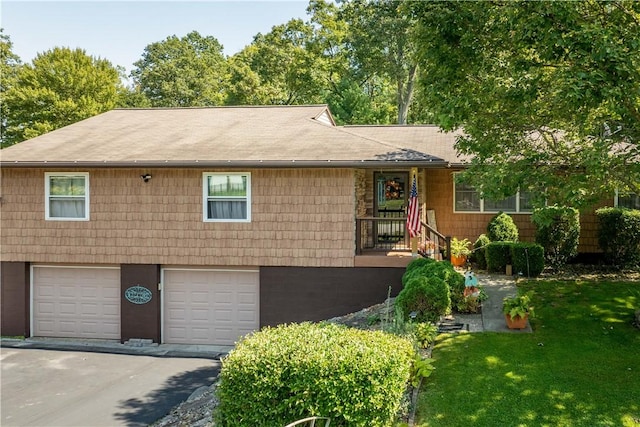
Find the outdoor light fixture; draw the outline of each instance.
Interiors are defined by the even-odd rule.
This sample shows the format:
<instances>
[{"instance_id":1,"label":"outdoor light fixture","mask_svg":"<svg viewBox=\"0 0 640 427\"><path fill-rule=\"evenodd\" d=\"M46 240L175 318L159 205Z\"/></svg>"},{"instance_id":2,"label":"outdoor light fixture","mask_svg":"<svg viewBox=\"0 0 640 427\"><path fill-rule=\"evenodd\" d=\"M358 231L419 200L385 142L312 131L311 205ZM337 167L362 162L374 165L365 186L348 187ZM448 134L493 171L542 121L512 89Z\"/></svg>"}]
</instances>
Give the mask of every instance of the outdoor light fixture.
<instances>
[{"instance_id":1,"label":"outdoor light fixture","mask_svg":"<svg viewBox=\"0 0 640 427\"><path fill-rule=\"evenodd\" d=\"M147 174L149 173L145 174L144 174L140 176L142 180L146 183L147 182L152 178L151 174Z\"/></svg>"}]
</instances>

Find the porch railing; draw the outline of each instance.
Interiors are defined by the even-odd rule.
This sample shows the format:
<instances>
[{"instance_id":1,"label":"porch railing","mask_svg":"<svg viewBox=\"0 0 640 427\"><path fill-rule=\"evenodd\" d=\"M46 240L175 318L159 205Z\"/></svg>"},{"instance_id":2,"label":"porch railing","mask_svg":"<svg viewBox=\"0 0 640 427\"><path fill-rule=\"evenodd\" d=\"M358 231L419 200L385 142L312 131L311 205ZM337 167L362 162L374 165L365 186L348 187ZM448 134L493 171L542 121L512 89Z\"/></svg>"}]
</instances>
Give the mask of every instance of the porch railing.
<instances>
[{"instance_id":1,"label":"porch railing","mask_svg":"<svg viewBox=\"0 0 640 427\"><path fill-rule=\"evenodd\" d=\"M387 217L365 217L356 219L356 254L360 255L366 252L391 252L395 251L402 252L411 251L411 243L409 235L406 229L406 217L391 218ZM429 256L439 253L443 253L443 259L448 259L450 252L450 237L445 236L422 221L418 244L418 250L422 255Z\"/></svg>"}]
</instances>

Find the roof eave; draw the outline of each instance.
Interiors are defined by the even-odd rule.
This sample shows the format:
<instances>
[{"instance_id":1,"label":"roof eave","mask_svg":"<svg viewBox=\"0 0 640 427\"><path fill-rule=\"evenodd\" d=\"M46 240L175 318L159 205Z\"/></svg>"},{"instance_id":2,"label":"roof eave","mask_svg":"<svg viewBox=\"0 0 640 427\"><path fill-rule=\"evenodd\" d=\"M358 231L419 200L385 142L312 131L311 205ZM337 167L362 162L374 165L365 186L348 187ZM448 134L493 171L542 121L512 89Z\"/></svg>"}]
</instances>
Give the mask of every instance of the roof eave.
<instances>
[{"instance_id":1,"label":"roof eave","mask_svg":"<svg viewBox=\"0 0 640 427\"><path fill-rule=\"evenodd\" d=\"M14 161L0 161L0 168L133 168L137 167L150 168L231 168L235 169L244 168L364 168L373 169L377 168L404 167L439 168L451 167L451 163L443 160L436 160L311 160L275 160L253 161L225 160L226 161L188 160L144 161Z\"/></svg>"}]
</instances>

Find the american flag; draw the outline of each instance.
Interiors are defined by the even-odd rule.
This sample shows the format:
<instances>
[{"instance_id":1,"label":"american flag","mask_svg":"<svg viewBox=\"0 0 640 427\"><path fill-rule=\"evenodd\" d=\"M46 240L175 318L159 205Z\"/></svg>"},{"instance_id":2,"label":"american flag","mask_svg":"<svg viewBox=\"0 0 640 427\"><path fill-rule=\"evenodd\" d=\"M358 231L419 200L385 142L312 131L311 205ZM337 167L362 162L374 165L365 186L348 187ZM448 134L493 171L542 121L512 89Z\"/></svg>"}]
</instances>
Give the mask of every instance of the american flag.
<instances>
[{"instance_id":1,"label":"american flag","mask_svg":"<svg viewBox=\"0 0 640 427\"><path fill-rule=\"evenodd\" d=\"M409 233L412 238L417 236L420 232L420 222L418 200L417 186L416 178L414 174L413 178L408 206L407 215L407 222L406 226Z\"/></svg>"}]
</instances>

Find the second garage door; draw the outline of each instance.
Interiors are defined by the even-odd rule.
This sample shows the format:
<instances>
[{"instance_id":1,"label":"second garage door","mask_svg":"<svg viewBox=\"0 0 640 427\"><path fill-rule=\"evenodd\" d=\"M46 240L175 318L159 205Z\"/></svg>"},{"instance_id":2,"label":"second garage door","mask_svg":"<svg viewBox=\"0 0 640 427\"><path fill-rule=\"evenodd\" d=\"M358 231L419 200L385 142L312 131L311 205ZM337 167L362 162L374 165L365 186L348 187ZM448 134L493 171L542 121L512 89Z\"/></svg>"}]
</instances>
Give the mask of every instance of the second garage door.
<instances>
[{"instance_id":1,"label":"second garage door","mask_svg":"<svg viewBox=\"0 0 640 427\"><path fill-rule=\"evenodd\" d=\"M203 344L232 345L242 336L259 328L259 273L255 270L208 270L169 268L163 270L163 342L177 344Z\"/></svg>"}]
</instances>

